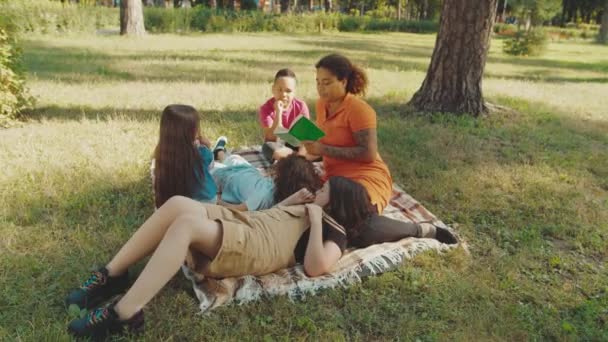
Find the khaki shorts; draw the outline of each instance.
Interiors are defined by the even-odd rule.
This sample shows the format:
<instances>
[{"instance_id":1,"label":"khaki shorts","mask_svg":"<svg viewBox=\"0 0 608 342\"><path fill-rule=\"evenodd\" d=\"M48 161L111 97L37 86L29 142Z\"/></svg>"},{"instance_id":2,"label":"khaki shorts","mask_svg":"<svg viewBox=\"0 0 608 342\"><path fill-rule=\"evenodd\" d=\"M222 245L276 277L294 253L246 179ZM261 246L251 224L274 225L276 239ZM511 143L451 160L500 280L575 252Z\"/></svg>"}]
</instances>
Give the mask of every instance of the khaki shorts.
<instances>
[{"instance_id":1,"label":"khaki shorts","mask_svg":"<svg viewBox=\"0 0 608 342\"><path fill-rule=\"evenodd\" d=\"M260 275L270 273L283 268L291 266L295 263L294 252L297 242L302 235L310 226L305 206L275 207L267 210L242 212L215 205L204 204L209 219L217 221L221 224L223 232L221 247L213 261L196 250L191 249L186 261L187 266L197 273L214 278L220 278L247 275Z\"/></svg>"}]
</instances>

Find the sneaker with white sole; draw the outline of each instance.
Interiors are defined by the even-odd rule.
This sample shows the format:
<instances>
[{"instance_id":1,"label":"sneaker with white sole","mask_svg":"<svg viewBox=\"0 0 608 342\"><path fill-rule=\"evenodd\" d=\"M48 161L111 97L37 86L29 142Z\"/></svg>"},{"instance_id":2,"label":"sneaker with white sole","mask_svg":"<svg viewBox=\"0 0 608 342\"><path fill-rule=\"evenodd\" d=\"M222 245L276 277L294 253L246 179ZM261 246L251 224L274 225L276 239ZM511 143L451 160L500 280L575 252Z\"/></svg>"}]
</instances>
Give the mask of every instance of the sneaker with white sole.
<instances>
[{"instance_id":1,"label":"sneaker with white sole","mask_svg":"<svg viewBox=\"0 0 608 342\"><path fill-rule=\"evenodd\" d=\"M228 138L225 136L221 136L219 137L218 137L214 145L212 150L214 155L214 159L218 160L217 159L217 155L219 151L226 151L226 146L228 142Z\"/></svg>"}]
</instances>

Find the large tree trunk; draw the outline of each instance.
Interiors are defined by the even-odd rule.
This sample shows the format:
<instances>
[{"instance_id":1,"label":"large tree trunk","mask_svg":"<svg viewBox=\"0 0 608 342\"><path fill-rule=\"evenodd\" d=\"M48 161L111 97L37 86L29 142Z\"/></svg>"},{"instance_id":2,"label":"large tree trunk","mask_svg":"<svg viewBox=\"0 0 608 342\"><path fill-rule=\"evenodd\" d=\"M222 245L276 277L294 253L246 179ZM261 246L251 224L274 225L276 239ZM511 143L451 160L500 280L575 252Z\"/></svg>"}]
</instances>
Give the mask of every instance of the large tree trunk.
<instances>
[{"instance_id":1,"label":"large tree trunk","mask_svg":"<svg viewBox=\"0 0 608 342\"><path fill-rule=\"evenodd\" d=\"M604 0L604 6L602 18L601 25L598 38L599 42L604 44L608 44L608 0Z\"/></svg>"},{"instance_id":2,"label":"large tree trunk","mask_svg":"<svg viewBox=\"0 0 608 342\"><path fill-rule=\"evenodd\" d=\"M145 34L143 11L142 0L122 0L120 10L120 35L131 35L140 36Z\"/></svg>"},{"instance_id":3,"label":"large tree trunk","mask_svg":"<svg viewBox=\"0 0 608 342\"><path fill-rule=\"evenodd\" d=\"M442 9L439 30L429 69L420 89L416 92L409 103L419 110L433 112L469 113L476 116L487 112L482 93L482 78L490 42L490 36L496 12L496 0L445 0Z\"/></svg>"}]
</instances>

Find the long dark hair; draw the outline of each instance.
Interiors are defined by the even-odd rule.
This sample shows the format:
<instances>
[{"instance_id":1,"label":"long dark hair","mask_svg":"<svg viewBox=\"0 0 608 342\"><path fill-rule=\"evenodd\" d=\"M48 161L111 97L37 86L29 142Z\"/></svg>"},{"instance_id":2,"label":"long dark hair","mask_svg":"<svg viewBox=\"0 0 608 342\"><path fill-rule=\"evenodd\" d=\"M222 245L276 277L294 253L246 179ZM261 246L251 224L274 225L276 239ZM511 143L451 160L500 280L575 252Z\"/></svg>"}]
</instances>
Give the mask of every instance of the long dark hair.
<instances>
[{"instance_id":1,"label":"long dark hair","mask_svg":"<svg viewBox=\"0 0 608 342\"><path fill-rule=\"evenodd\" d=\"M204 184L204 175L200 156L194 144L199 127L199 114L193 107L186 105L173 104L166 107L162 112L159 141L154 153L155 162L154 177L155 203L158 208L171 197L177 195L192 197L195 186Z\"/></svg>"},{"instance_id":2,"label":"long dark hair","mask_svg":"<svg viewBox=\"0 0 608 342\"><path fill-rule=\"evenodd\" d=\"M349 240L355 239L360 235L364 221L370 217L373 213L377 212L376 208L372 205L367 191L361 184L347 178L339 176L333 176L329 178L330 192L330 197L328 205L324 208L325 212L339 223L346 229Z\"/></svg>"},{"instance_id":3,"label":"long dark hair","mask_svg":"<svg viewBox=\"0 0 608 342\"><path fill-rule=\"evenodd\" d=\"M274 195L275 203L278 203L301 189L306 188L313 194L322 187L322 181L319 175L316 171L312 162L303 157L296 154L291 154L288 157L281 159L274 164L271 172L274 179L275 187L275 191Z\"/></svg>"},{"instance_id":4,"label":"long dark hair","mask_svg":"<svg viewBox=\"0 0 608 342\"><path fill-rule=\"evenodd\" d=\"M360 67L354 64L345 56L338 54L331 54L324 57L315 64L316 69L323 68L331 72L340 81L347 79L346 90L347 92L355 95L365 95L366 89L368 85L368 79L364 70Z\"/></svg>"}]
</instances>

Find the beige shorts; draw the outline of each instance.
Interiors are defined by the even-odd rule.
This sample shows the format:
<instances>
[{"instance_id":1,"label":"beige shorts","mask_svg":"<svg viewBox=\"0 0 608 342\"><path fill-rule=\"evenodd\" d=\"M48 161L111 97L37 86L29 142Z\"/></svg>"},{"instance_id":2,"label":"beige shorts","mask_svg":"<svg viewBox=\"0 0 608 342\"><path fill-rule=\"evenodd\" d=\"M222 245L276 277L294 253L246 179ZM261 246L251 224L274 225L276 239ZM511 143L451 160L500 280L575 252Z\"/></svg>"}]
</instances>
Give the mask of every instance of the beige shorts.
<instances>
[{"instance_id":1,"label":"beige shorts","mask_svg":"<svg viewBox=\"0 0 608 342\"><path fill-rule=\"evenodd\" d=\"M197 273L216 278L220 278L247 275L260 275L270 273L283 268L291 266L295 263L294 252L298 240L309 227L309 220L304 206L276 207L267 210L242 212L215 205L204 204L209 219L217 221L221 224L223 232L221 247L216 257L212 260L195 250L191 249L186 261L187 266Z\"/></svg>"}]
</instances>

